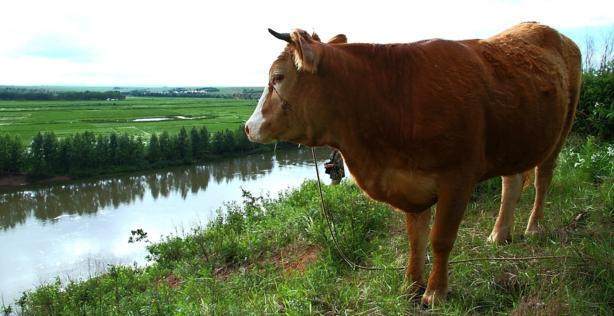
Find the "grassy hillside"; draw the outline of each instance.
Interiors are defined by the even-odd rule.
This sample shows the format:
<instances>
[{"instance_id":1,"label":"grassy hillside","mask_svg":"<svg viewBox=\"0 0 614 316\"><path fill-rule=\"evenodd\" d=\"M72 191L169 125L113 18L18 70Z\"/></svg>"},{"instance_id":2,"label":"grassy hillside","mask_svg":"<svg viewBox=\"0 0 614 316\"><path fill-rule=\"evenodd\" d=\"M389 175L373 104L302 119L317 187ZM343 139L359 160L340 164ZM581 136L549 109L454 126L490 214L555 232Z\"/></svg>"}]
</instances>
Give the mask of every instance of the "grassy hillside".
<instances>
[{"instance_id":1,"label":"grassy hillside","mask_svg":"<svg viewBox=\"0 0 614 316\"><path fill-rule=\"evenodd\" d=\"M29 140L40 131L51 131L60 136L87 131L104 134L114 131L118 133L125 133L147 136L152 132L167 131L174 134L182 127L189 129L193 126L201 126L206 125L209 130L213 132L226 129L235 129L249 117L255 105L255 100L204 99L200 98L129 98L121 101L0 101L0 134L19 135L25 142ZM167 118L163 121L135 121L135 119Z\"/></svg>"},{"instance_id":2,"label":"grassy hillside","mask_svg":"<svg viewBox=\"0 0 614 316\"><path fill-rule=\"evenodd\" d=\"M151 265L145 268L111 267L106 274L86 281L67 284L55 283L44 285L25 295L14 305L5 309L20 310L28 314L76 314L147 315L235 313L344 314L403 314L420 312L420 308L410 300L404 288L402 271L394 270L375 271L351 270L339 257L332 245L320 213L315 182L307 182L302 187L274 200L259 198L246 194L244 205L229 205L222 216L205 227L197 227L185 236L169 236L163 243L149 245ZM547 203L545 229L541 236L526 238L522 236L534 194L532 188L523 193L517 213L512 244L495 246L486 242L498 208L500 187L498 178L482 184L476 191L461 227L456 245L451 256L455 260L483 257L568 256L557 260L499 261L482 261L454 264L451 269L451 292L447 302L434 308L434 312L453 315L510 313L518 315L539 314L611 315L614 311L614 273L611 255L614 249L613 223L614 207L614 146L590 139L575 139L563 151ZM366 198L354 184L346 182L337 187L326 187L324 195L335 217L342 249L355 261L364 264L392 267L405 265L407 246L402 215Z\"/></svg>"}]
</instances>

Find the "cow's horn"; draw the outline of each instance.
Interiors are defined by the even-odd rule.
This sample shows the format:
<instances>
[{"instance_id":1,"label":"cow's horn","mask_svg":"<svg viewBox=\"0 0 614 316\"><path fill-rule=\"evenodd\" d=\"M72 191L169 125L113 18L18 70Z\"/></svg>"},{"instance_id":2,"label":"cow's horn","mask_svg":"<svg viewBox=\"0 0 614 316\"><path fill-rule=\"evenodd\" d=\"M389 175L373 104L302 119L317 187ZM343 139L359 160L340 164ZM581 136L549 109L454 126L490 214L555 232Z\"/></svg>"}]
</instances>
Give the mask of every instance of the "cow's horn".
<instances>
[{"instance_id":1,"label":"cow's horn","mask_svg":"<svg viewBox=\"0 0 614 316\"><path fill-rule=\"evenodd\" d=\"M268 28L269 33L273 35L273 36L277 38L285 41L289 43L291 43L292 42L291 37L289 33L279 33L275 31L270 28Z\"/></svg>"}]
</instances>

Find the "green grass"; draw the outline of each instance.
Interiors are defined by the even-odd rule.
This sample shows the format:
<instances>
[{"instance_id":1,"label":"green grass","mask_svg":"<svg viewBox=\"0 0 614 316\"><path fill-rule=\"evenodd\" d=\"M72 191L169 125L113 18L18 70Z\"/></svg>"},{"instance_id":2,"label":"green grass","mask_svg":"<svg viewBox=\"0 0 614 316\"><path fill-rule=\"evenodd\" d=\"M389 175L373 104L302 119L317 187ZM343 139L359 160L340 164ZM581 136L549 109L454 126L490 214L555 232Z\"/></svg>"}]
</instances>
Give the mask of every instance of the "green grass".
<instances>
[{"instance_id":1,"label":"green grass","mask_svg":"<svg viewBox=\"0 0 614 316\"><path fill-rule=\"evenodd\" d=\"M13 308L28 314L50 314L167 315L269 313L302 314L322 313L339 314L415 314L421 309L411 301L404 289L402 270L375 271L351 270L339 257L332 246L319 210L317 188L314 182L307 183L275 200L255 198L248 194L243 205L228 205L226 216L183 236L170 236L161 243L149 246L152 264L145 268L113 267L104 275L82 282L45 284L25 295ZM567 259L532 261L474 262L452 265L450 279L451 293L445 303L435 307L433 313L451 315L482 314L611 315L614 310L614 272L612 267L614 198L613 175L614 145L576 138L564 149L548 199L544 224L545 231L541 236L526 238L522 236L534 194L532 188L525 191L519 204L512 244L496 246L486 242L499 206L499 179L490 180L479 187L467 211L451 256L453 260L481 257L568 256ZM326 186L324 196L335 217L342 249L357 263L390 267L405 265L407 246L402 215L392 211L385 205L366 198L355 185L348 181L337 187Z\"/></svg>"},{"instance_id":2,"label":"green grass","mask_svg":"<svg viewBox=\"0 0 614 316\"><path fill-rule=\"evenodd\" d=\"M193 98L132 98L120 101L0 101L0 134L8 134L20 136L24 141L28 141L40 131L53 132L60 136L87 131L104 134L113 132L147 136L151 133L165 131L174 134L182 127L190 128L196 126L206 125L209 130L213 132L226 129L234 129L246 120L252 112L256 102L252 100L211 99ZM168 117L173 119L167 121L151 122L134 122L133 119ZM193 119L180 119L175 116L182 116Z\"/></svg>"}]
</instances>

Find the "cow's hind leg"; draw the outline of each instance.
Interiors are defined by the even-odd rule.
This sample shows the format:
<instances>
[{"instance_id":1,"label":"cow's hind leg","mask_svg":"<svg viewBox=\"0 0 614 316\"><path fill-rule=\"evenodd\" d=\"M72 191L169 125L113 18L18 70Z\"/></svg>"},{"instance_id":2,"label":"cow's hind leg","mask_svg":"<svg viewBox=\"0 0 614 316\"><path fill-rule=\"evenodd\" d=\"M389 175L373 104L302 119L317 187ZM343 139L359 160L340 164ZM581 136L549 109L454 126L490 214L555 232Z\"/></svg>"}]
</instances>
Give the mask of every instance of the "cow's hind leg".
<instances>
[{"instance_id":1,"label":"cow's hind leg","mask_svg":"<svg viewBox=\"0 0 614 316\"><path fill-rule=\"evenodd\" d=\"M564 128L562 135L552 153L540 164L535 169L535 179L534 184L536 192L535 196L534 205L525 231L525 235L534 235L541 232L541 228L539 222L544 216L543 207L544 209L544 201L552 179L554 170L556 164L556 160L560 152L571 127L571 123L573 120L573 115Z\"/></svg>"},{"instance_id":2,"label":"cow's hind leg","mask_svg":"<svg viewBox=\"0 0 614 316\"><path fill-rule=\"evenodd\" d=\"M514 174L516 175L502 177L502 193L500 209L498 216L492 231L488 239L489 242L502 244L511 240L511 233L513 226L515 208L522 191L523 182L523 178L522 174Z\"/></svg>"},{"instance_id":3,"label":"cow's hind leg","mask_svg":"<svg viewBox=\"0 0 614 316\"><path fill-rule=\"evenodd\" d=\"M423 294L426 284L424 278L424 272L428 240L428 236L431 212L430 209L428 209L419 213L414 213L406 212L406 225L408 236L410 249L408 263L406 273L406 281L409 286L410 294L415 297Z\"/></svg>"},{"instance_id":4,"label":"cow's hind leg","mask_svg":"<svg viewBox=\"0 0 614 316\"><path fill-rule=\"evenodd\" d=\"M541 231L539 224L544 215L543 210L545 197L551 182L555 166L556 160L560 152L571 129L579 99L580 83L580 78L574 73L575 80L571 80L573 85L570 88L570 102L562 132L558 141L554 149L547 159L537 166L535 170L535 186L536 192L534 204L525 232L526 235L535 234Z\"/></svg>"},{"instance_id":5,"label":"cow's hind leg","mask_svg":"<svg viewBox=\"0 0 614 316\"><path fill-rule=\"evenodd\" d=\"M526 235L531 235L538 234L541 230L539 222L544 216L543 210L545 197L552 179L557 154L552 156L555 158L548 159L537 167L535 171L535 181L534 183L536 191L534 204L525 232Z\"/></svg>"}]
</instances>

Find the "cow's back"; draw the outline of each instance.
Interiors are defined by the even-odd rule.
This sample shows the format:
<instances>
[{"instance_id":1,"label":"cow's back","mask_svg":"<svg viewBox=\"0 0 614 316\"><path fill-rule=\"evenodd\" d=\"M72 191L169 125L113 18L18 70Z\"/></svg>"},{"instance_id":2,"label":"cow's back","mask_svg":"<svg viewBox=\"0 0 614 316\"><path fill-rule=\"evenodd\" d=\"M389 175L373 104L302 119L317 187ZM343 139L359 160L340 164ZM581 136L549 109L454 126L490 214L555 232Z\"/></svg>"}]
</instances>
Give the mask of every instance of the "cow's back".
<instances>
[{"instance_id":1,"label":"cow's back","mask_svg":"<svg viewBox=\"0 0 614 316\"><path fill-rule=\"evenodd\" d=\"M516 173L533 167L538 164L557 148L564 139L573 120L579 92L580 78L580 52L575 44L552 28L533 22L520 24L488 39L467 43L474 48L483 61L489 101L485 103L485 125L486 145L485 152L488 165L487 176Z\"/></svg>"}]
</instances>

